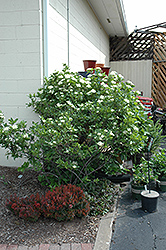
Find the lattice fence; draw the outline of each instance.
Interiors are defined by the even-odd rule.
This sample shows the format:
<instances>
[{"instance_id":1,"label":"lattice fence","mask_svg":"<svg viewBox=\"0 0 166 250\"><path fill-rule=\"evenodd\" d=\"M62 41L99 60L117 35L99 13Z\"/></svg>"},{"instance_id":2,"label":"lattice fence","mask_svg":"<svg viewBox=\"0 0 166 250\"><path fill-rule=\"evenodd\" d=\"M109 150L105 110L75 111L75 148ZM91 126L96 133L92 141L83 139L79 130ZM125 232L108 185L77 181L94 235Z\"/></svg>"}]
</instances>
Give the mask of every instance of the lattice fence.
<instances>
[{"instance_id":1,"label":"lattice fence","mask_svg":"<svg viewBox=\"0 0 166 250\"><path fill-rule=\"evenodd\" d=\"M157 33L159 34L155 34L154 42L153 59L152 81L152 98L153 98L156 105L161 107L165 107L166 105L166 33Z\"/></svg>"},{"instance_id":2,"label":"lattice fence","mask_svg":"<svg viewBox=\"0 0 166 250\"><path fill-rule=\"evenodd\" d=\"M143 60L152 59L153 55L153 47L155 34L150 32L145 33L141 32L135 32L130 34L127 38L125 37L111 37L110 40L110 61L132 60Z\"/></svg>"},{"instance_id":3,"label":"lattice fence","mask_svg":"<svg viewBox=\"0 0 166 250\"><path fill-rule=\"evenodd\" d=\"M166 106L166 33L161 33L146 31L141 31L132 33L127 37L110 37L110 61L114 61L137 60L152 60L152 91L151 95L156 105L162 107L162 108Z\"/></svg>"}]
</instances>

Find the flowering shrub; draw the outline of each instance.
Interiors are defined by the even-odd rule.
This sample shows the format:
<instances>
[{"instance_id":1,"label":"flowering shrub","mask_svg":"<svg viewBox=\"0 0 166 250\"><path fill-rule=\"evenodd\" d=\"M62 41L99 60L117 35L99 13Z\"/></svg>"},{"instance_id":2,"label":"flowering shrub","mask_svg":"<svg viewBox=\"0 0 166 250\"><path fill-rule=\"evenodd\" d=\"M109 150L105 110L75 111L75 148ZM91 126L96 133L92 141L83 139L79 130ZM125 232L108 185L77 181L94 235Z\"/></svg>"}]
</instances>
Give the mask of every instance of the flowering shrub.
<instances>
[{"instance_id":1,"label":"flowering shrub","mask_svg":"<svg viewBox=\"0 0 166 250\"><path fill-rule=\"evenodd\" d=\"M138 93L133 90L134 85L129 81L125 82L123 77L115 72L112 72L107 76L98 70L93 74L89 73L88 78L84 78L76 73L71 72L65 65L62 72L56 71L46 80L43 87L39 89L37 93L29 95L30 101L28 106L33 108L34 112L40 115L40 122L33 122L29 128L26 121L18 122L18 119L10 119L5 124L3 114L0 115L0 145L8 150L8 155L10 155L15 159L21 157L26 157L26 161L19 169L21 172L30 167L40 172L39 180L43 183L52 187L70 183L82 185L85 189L89 182L95 180L95 172L100 170L105 173L113 174L117 172L124 172L122 161L143 150L149 134L149 127L153 126L153 122L145 115L144 110L140 102L137 98Z\"/></svg>"},{"instance_id":2,"label":"flowering shrub","mask_svg":"<svg viewBox=\"0 0 166 250\"><path fill-rule=\"evenodd\" d=\"M16 193L13 197L12 195L9 200L7 198L6 204L7 208L13 212L13 213L21 218L32 221L37 221L41 214L41 198L39 194L33 195L29 196L31 197L20 198L16 196Z\"/></svg>"},{"instance_id":3,"label":"flowering shrub","mask_svg":"<svg viewBox=\"0 0 166 250\"><path fill-rule=\"evenodd\" d=\"M90 209L88 201L85 199L85 195L79 186L77 187L73 185L69 184L70 185L64 185L57 187L53 190L46 193L46 195L41 197L39 194L29 196L31 197L21 198L21 199L15 195L10 197L10 199L6 201L6 207L10 210L16 215L23 219L33 221L37 221L40 216L43 215L47 217L53 218L59 221L70 220L74 219L75 216L80 217L86 216L89 213Z\"/></svg>"},{"instance_id":4,"label":"flowering shrub","mask_svg":"<svg viewBox=\"0 0 166 250\"><path fill-rule=\"evenodd\" d=\"M85 199L85 195L81 189L81 188L74 185L68 184L70 185L62 185L59 187L57 187L51 191L48 191L42 201L42 211L45 217L49 217L54 218L59 221L68 220L72 220L75 216L80 217L86 216L89 213L90 209L88 201Z\"/></svg>"}]
</instances>

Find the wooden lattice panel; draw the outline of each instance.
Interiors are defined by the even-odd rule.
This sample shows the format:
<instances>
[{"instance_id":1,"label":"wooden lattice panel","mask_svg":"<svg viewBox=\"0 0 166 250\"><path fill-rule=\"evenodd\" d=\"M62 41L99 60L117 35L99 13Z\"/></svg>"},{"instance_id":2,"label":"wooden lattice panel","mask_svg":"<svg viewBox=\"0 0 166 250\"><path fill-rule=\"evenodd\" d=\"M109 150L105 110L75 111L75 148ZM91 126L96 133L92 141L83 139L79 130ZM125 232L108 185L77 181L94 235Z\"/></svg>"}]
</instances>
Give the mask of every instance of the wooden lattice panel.
<instances>
[{"instance_id":1,"label":"wooden lattice panel","mask_svg":"<svg viewBox=\"0 0 166 250\"><path fill-rule=\"evenodd\" d=\"M154 38L155 34L150 32L145 33L141 32L132 32L127 38L125 37L111 37L110 40L110 61L114 61L131 60L145 60L152 59L153 55L153 50Z\"/></svg>"},{"instance_id":2,"label":"wooden lattice panel","mask_svg":"<svg viewBox=\"0 0 166 250\"><path fill-rule=\"evenodd\" d=\"M159 34L155 34L155 39L154 37L155 44L154 42L153 60L152 79L152 98L153 98L156 105L163 108L164 107L166 107L166 33L157 33Z\"/></svg>"}]
</instances>

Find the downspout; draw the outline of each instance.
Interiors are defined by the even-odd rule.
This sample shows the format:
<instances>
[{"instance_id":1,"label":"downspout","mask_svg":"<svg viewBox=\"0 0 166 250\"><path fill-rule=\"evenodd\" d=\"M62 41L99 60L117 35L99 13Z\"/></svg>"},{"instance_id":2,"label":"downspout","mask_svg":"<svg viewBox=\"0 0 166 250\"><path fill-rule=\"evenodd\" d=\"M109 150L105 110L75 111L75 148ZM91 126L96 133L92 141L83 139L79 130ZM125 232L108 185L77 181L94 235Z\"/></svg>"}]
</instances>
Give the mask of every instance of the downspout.
<instances>
[{"instance_id":1,"label":"downspout","mask_svg":"<svg viewBox=\"0 0 166 250\"><path fill-rule=\"evenodd\" d=\"M69 42L69 35L70 37L69 32L69 0L67 0L67 64L69 68L70 64L70 60L69 56L70 52L69 54L70 51Z\"/></svg>"},{"instance_id":2,"label":"downspout","mask_svg":"<svg viewBox=\"0 0 166 250\"><path fill-rule=\"evenodd\" d=\"M43 41L44 39L43 44L44 42L43 49L43 56L44 76L47 77L48 77L48 21L47 23L48 19L48 1L50 0L43 0Z\"/></svg>"}]
</instances>

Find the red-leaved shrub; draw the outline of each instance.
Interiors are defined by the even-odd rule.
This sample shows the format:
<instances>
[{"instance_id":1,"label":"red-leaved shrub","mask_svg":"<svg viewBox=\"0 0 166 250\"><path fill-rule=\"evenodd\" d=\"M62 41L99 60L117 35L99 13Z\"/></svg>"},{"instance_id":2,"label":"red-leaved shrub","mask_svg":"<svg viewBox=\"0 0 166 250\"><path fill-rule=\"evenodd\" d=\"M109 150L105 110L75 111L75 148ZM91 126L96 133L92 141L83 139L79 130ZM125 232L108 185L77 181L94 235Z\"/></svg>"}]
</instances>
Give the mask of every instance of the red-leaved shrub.
<instances>
[{"instance_id":1,"label":"red-leaved shrub","mask_svg":"<svg viewBox=\"0 0 166 250\"><path fill-rule=\"evenodd\" d=\"M21 218L32 221L37 221L40 216L43 215L46 217L53 218L59 221L72 220L75 216L80 217L86 216L90 210L89 202L85 199L85 195L80 187L75 187L77 186L69 184L67 185L62 185L58 187L51 191L48 191L45 196L41 196L38 194L23 198L19 198L16 194L9 197L11 198L6 200L6 204L7 208L13 212L13 213Z\"/></svg>"},{"instance_id":2,"label":"red-leaved shrub","mask_svg":"<svg viewBox=\"0 0 166 250\"><path fill-rule=\"evenodd\" d=\"M51 191L48 191L42 201L42 211L44 216L54 218L59 221L70 220L72 220L75 216L80 217L86 216L89 212L90 211L90 207L88 202L85 198L85 195L80 187L75 187L77 186L69 184L67 185L62 185L58 187Z\"/></svg>"},{"instance_id":3,"label":"red-leaved shrub","mask_svg":"<svg viewBox=\"0 0 166 250\"><path fill-rule=\"evenodd\" d=\"M43 197L41 197L38 193L35 195L32 194L30 197L21 198L17 197L15 193L14 196L10 196L10 197L9 201L7 198L6 204L7 208L13 212L13 213L21 218L32 221L37 221L41 214L41 201Z\"/></svg>"}]
</instances>

